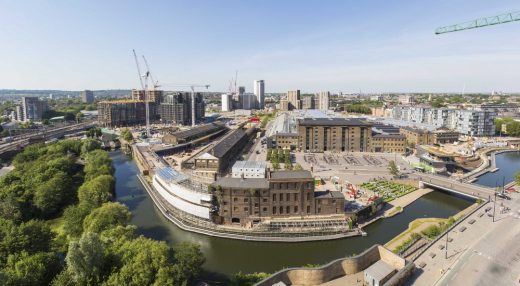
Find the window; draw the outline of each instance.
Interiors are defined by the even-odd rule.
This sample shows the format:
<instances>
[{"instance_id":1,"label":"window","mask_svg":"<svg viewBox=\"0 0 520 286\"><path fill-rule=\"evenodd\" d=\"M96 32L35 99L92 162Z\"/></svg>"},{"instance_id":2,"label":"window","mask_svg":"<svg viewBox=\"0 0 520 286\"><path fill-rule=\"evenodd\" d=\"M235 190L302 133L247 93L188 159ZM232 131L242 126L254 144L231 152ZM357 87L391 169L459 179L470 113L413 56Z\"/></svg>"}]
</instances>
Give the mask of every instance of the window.
<instances>
[{"instance_id":1,"label":"window","mask_svg":"<svg viewBox=\"0 0 520 286\"><path fill-rule=\"evenodd\" d=\"M283 201L283 195L281 192L279 195L279 201Z\"/></svg>"},{"instance_id":2,"label":"window","mask_svg":"<svg viewBox=\"0 0 520 286\"><path fill-rule=\"evenodd\" d=\"M310 206L307 206L307 214L311 213L310 212Z\"/></svg>"},{"instance_id":3,"label":"window","mask_svg":"<svg viewBox=\"0 0 520 286\"><path fill-rule=\"evenodd\" d=\"M286 213L289 214L290 214L290 206L287 206L286 209Z\"/></svg>"},{"instance_id":4,"label":"window","mask_svg":"<svg viewBox=\"0 0 520 286\"><path fill-rule=\"evenodd\" d=\"M276 207L273 207L272 211L274 215L275 213L276 215Z\"/></svg>"},{"instance_id":5,"label":"window","mask_svg":"<svg viewBox=\"0 0 520 286\"><path fill-rule=\"evenodd\" d=\"M318 208L318 213L321 213L321 208Z\"/></svg>"},{"instance_id":6,"label":"window","mask_svg":"<svg viewBox=\"0 0 520 286\"><path fill-rule=\"evenodd\" d=\"M286 201L290 201L290 194L288 193L286 193Z\"/></svg>"},{"instance_id":7,"label":"window","mask_svg":"<svg viewBox=\"0 0 520 286\"><path fill-rule=\"evenodd\" d=\"M262 210L263 212L267 212L267 208L265 206Z\"/></svg>"},{"instance_id":8,"label":"window","mask_svg":"<svg viewBox=\"0 0 520 286\"><path fill-rule=\"evenodd\" d=\"M283 214L283 207L281 206L280 205L279 210L280 214Z\"/></svg>"},{"instance_id":9,"label":"window","mask_svg":"<svg viewBox=\"0 0 520 286\"><path fill-rule=\"evenodd\" d=\"M294 206L294 213L298 213L298 206Z\"/></svg>"},{"instance_id":10,"label":"window","mask_svg":"<svg viewBox=\"0 0 520 286\"><path fill-rule=\"evenodd\" d=\"M249 201L248 198L244 198L244 202L247 203Z\"/></svg>"},{"instance_id":11,"label":"window","mask_svg":"<svg viewBox=\"0 0 520 286\"><path fill-rule=\"evenodd\" d=\"M248 207L244 207L244 211L247 212L249 211L249 208Z\"/></svg>"},{"instance_id":12,"label":"window","mask_svg":"<svg viewBox=\"0 0 520 286\"><path fill-rule=\"evenodd\" d=\"M273 196L272 200L275 201L276 201L276 194L273 194Z\"/></svg>"},{"instance_id":13,"label":"window","mask_svg":"<svg viewBox=\"0 0 520 286\"><path fill-rule=\"evenodd\" d=\"M234 197L233 200L235 202L239 201L238 200L238 198Z\"/></svg>"},{"instance_id":14,"label":"window","mask_svg":"<svg viewBox=\"0 0 520 286\"><path fill-rule=\"evenodd\" d=\"M263 198L262 202L265 203L269 202L268 201L268 199L267 198Z\"/></svg>"},{"instance_id":15,"label":"window","mask_svg":"<svg viewBox=\"0 0 520 286\"><path fill-rule=\"evenodd\" d=\"M298 193L294 193L294 201L298 201Z\"/></svg>"}]
</instances>

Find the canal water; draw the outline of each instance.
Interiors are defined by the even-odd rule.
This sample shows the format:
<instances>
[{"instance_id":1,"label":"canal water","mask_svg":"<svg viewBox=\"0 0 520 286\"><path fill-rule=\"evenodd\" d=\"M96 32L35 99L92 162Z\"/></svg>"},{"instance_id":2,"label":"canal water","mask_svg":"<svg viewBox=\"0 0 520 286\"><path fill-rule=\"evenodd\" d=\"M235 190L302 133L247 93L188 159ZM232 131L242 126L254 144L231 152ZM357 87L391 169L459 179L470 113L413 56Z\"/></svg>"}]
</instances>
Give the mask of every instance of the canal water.
<instances>
[{"instance_id":1,"label":"canal water","mask_svg":"<svg viewBox=\"0 0 520 286\"><path fill-rule=\"evenodd\" d=\"M493 173L489 172L482 175L478 177L478 180L474 182L474 183L490 187L502 186L503 182L507 184L513 181L516 173L520 171L520 152L507 152L496 155L496 167L500 169Z\"/></svg>"},{"instance_id":2,"label":"canal water","mask_svg":"<svg viewBox=\"0 0 520 286\"><path fill-rule=\"evenodd\" d=\"M323 264L335 259L359 253L376 243L383 244L388 241L408 227L408 223L417 218L433 217L446 218L469 206L472 202L440 192L431 192L405 208L404 212L391 218L380 220L366 227L368 237L355 237L338 240L300 243L282 243L250 242L217 238L186 232L180 229L170 222L166 220L156 208L137 178L138 168L132 160L120 152L110 152L115 169L116 183L116 195L118 201L127 205L133 214L132 223L138 226L139 233L149 237L166 241L172 245L179 242L188 241L200 244L206 260L204 267L209 273L228 275L240 271L245 273L254 272L267 272L271 273L286 267L302 266L308 264Z\"/></svg>"}]
</instances>

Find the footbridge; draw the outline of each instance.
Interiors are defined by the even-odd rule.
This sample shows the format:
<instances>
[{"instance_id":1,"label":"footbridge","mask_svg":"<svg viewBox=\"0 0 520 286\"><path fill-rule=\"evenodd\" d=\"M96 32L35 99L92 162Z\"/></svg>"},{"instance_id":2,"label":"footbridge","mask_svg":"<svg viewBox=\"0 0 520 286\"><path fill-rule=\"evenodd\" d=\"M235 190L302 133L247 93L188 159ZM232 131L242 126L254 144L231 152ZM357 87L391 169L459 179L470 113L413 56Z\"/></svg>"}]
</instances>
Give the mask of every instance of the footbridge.
<instances>
[{"instance_id":1,"label":"footbridge","mask_svg":"<svg viewBox=\"0 0 520 286\"><path fill-rule=\"evenodd\" d=\"M444 177L438 175L422 174L418 174L418 176L420 187L432 187L444 190L450 192L465 196L474 198L487 199L492 196L494 196L495 190L491 188L475 184L467 183Z\"/></svg>"}]
</instances>

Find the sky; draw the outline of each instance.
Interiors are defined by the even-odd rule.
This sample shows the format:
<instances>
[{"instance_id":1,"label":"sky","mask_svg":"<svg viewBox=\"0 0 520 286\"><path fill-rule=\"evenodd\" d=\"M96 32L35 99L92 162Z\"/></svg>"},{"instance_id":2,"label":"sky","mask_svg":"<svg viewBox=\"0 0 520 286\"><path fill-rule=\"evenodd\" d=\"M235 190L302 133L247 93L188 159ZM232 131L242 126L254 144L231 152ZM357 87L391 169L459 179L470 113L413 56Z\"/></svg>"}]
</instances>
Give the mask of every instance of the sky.
<instances>
[{"instance_id":1,"label":"sky","mask_svg":"<svg viewBox=\"0 0 520 286\"><path fill-rule=\"evenodd\" d=\"M0 89L59 89L66 90L139 88L139 79L131 49L146 57L152 73L164 90L174 90L185 84L210 84L211 91L228 91L230 81L238 70L237 84L252 93L254 79L264 79L266 93L299 89L303 92L331 91L352 93L419 92L520 92L520 21L496 26L440 35L434 35L435 28L520 10L519 1L459 0L414 1L410 0L377 1L373 0L192 0L180 1L92 0L0 0Z\"/></svg>"}]
</instances>

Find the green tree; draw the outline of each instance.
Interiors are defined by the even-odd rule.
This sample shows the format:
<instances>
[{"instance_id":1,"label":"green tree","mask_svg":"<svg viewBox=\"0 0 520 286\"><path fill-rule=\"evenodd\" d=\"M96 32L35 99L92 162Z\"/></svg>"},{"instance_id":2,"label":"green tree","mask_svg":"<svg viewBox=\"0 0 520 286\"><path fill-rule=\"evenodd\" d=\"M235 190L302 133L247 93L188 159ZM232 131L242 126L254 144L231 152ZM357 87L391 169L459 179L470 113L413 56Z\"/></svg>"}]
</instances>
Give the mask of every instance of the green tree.
<instances>
[{"instance_id":1,"label":"green tree","mask_svg":"<svg viewBox=\"0 0 520 286\"><path fill-rule=\"evenodd\" d=\"M176 266L179 269L182 276L188 284L194 280L201 273L202 267L205 261L204 257L200 250L200 246L199 245L187 242L182 242L174 246L174 255Z\"/></svg>"},{"instance_id":2,"label":"green tree","mask_svg":"<svg viewBox=\"0 0 520 286\"><path fill-rule=\"evenodd\" d=\"M122 137L125 141L130 142L133 140L133 136L131 130L127 128L126 128L121 131L121 135Z\"/></svg>"},{"instance_id":3,"label":"green tree","mask_svg":"<svg viewBox=\"0 0 520 286\"><path fill-rule=\"evenodd\" d=\"M102 276L104 272L105 260L105 248L97 233L85 232L79 241L72 241L69 246L66 258L67 269L76 284L83 285L88 284L95 285L102 281Z\"/></svg>"},{"instance_id":4,"label":"green tree","mask_svg":"<svg viewBox=\"0 0 520 286\"><path fill-rule=\"evenodd\" d=\"M88 139L84 141L81 148L81 154L85 154L87 153L101 148L101 146L100 142L94 139Z\"/></svg>"},{"instance_id":5,"label":"green tree","mask_svg":"<svg viewBox=\"0 0 520 286\"><path fill-rule=\"evenodd\" d=\"M70 200L71 196L75 194L75 192L70 192L70 188L72 185L72 179L65 173L60 171L55 173L50 180L44 182L38 186L36 188L34 195L34 204L40 211L44 217L48 217L56 213L61 210L64 205Z\"/></svg>"},{"instance_id":6,"label":"green tree","mask_svg":"<svg viewBox=\"0 0 520 286\"><path fill-rule=\"evenodd\" d=\"M84 220L83 224L83 228L85 232L92 232L99 233L103 231L119 225L123 226L127 225L131 218L131 214L128 210L127 207L119 203L109 202L104 204L100 207L92 211Z\"/></svg>"},{"instance_id":7,"label":"green tree","mask_svg":"<svg viewBox=\"0 0 520 286\"><path fill-rule=\"evenodd\" d=\"M83 113L79 112L78 113L77 112L75 116L76 122L77 122L79 123L82 119L84 117Z\"/></svg>"},{"instance_id":8,"label":"green tree","mask_svg":"<svg viewBox=\"0 0 520 286\"><path fill-rule=\"evenodd\" d=\"M232 286L251 286L256 284L257 283L270 276L270 274L262 272L258 273L257 272L253 273L249 273L247 274L240 272L233 274L229 285Z\"/></svg>"},{"instance_id":9,"label":"green tree","mask_svg":"<svg viewBox=\"0 0 520 286\"><path fill-rule=\"evenodd\" d=\"M79 237L83 231L83 222L86 216L89 214L90 210L88 207L81 205L73 205L66 208L63 215L64 221L63 227L64 233L72 237Z\"/></svg>"},{"instance_id":10,"label":"green tree","mask_svg":"<svg viewBox=\"0 0 520 286\"><path fill-rule=\"evenodd\" d=\"M395 160L394 162L393 160L389 162L388 169L391 175L396 176L398 176L399 175L399 171L397 166L395 162Z\"/></svg>"},{"instance_id":11,"label":"green tree","mask_svg":"<svg viewBox=\"0 0 520 286\"><path fill-rule=\"evenodd\" d=\"M116 261L115 269L107 279L106 285L183 285L180 283L175 283L183 278L180 271L175 271L170 249L165 242L159 242L141 236L133 240L127 240L118 248L113 251L117 258Z\"/></svg>"},{"instance_id":12,"label":"green tree","mask_svg":"<svg viewBox=\"0 0 520 286\"><path fill-rule=\"evenodd\" d=\"M7 262L2 271L5 277L3 281L2 285L11 285L15 286L24 285L49 285L52 280L61 268L57 254L50 252L41 252L31 255L25 251L18 254L9 255Z\"/></svg>"},{"instance_id":13,"label":"green tree","mask_svg":"<svg viewBox=\"0 0 520 286\"><path fill-rule=\"evenodd\" d=\"M517 185L520 185L520 171L516 173L515 177L515 181Z\"/></svg>"},{"instance_id":14,"label":"green tree","mask_svg":"<svg viewBox=\"0 0 520 286\"><path fill-rule=\"evenodd\" d=\"M115 181L111 175L100 175L91 180L86 182L79 188L78 193L79 202L88 208L93 209L98 207L109 200L112 196L113 190L115 185Z\"/></svg>"}]
</instances>

